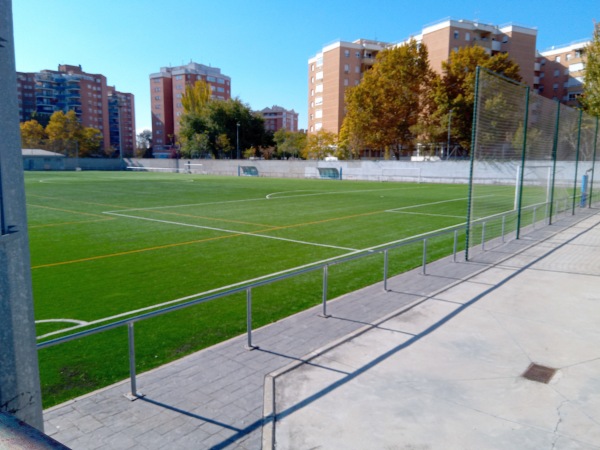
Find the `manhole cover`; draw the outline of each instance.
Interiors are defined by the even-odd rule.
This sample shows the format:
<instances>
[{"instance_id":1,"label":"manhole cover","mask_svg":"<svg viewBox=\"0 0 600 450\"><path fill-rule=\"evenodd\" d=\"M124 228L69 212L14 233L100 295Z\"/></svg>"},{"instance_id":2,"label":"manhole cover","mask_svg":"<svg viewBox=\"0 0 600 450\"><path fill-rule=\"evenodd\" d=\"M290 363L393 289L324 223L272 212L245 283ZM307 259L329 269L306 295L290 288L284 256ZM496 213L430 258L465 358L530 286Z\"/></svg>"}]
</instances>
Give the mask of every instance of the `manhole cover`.
<instances>
[{"instance_id":1,"label":"manhole cover","mask_svg":"<svg viewBox=\"0 0 600 450\"><path fill-rule=\"evenodd\" d=\"M522 376L527 379L538 382L547 384L556 373L557 369L550 368L532 363L528 368L523 374Z\"/></svg>"}]
</instances>

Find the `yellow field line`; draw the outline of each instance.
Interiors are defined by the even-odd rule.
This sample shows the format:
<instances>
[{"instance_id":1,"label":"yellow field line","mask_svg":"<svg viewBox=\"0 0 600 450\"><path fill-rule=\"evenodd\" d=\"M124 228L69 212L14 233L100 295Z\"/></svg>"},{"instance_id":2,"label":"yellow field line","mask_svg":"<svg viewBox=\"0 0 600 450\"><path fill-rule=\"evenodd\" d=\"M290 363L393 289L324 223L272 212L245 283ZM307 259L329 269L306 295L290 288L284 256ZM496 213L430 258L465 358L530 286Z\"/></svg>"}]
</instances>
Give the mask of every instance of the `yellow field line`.
<instances>
[{"instance_id":1,"label":"yellow field line","mask_svg":"<svg viewBox=\"0 0 600 450\"><path fill-rule=\"evenodd\" d=\"M74 214L104 218L106 218L106 216L99 214L90 213L86 213L78 211L69 210L60 208L46 206L27 203L27 206L31 206L46 209Z\"/></svg>"},{"instance_id":2,"label":"yellow field line","mask_svg":"<svg viewBox=\"0 0 600 450\"><path fill-rule=\"evenodd\" d=\"M133 250L105 255L101 255L73 260L32 266L31 270L35 269L52 267L76 263L91 261L113 257L122 256L149 251L151 251L180 246L199 243L216 240L234 237L243 235L233 234L235 235L228 235L186 242L169 244L147 248Z\"/></svg>"},{"instance_id":3,"label":"yellow field line","mask_svg":"<svg viewBox=\"0 0 600 450\"><path fill-rule=\"evenodd\" d=\"M32 225L28 226L29 229L33 229L49 227L53 227L67 225L71 225L84 224L111 220L115 220L117 218L111 217L105 217L107 218L103 218L94 220L87 220L68 222L64 222L51 224L39 225Z\"/></svg>"}]
</instances>

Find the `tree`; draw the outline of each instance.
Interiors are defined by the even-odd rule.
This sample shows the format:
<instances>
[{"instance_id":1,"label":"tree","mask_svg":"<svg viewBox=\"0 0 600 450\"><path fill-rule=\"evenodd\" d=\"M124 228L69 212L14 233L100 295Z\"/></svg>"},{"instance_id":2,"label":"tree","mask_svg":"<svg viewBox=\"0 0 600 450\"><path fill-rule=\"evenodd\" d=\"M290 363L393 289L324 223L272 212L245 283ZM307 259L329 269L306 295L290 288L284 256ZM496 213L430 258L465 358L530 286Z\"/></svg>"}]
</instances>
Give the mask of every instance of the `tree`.
<instances>
[{"instance_id":1,"label":"tree","mask_svg":"<svg viewBox=\"0 0 600 450\"><path fill-rule=\"evenodd\" d=\"M297 157L306 145L306 134L303 132L296 132L288 131L284 128L281 128L274 133L273 138L274 143L276 144L277 154L280 158Z\"/></svg>"},{"instance_id":2,"label":"tree","mask_svg":"<svg viewBox=\"0 0 600 450\"><path fill-rule=\"evenodd\" d=\"M101 145L103 137L101 131L95 128L89 127L84 127L81 131L78 141L79 146L78 151L78 156L82 157L97 156L101 154Z\"/></svg>"},{"instance_id":3,"label":"tree","mask_svg":"<svg viewBox=\"0 0 600 450\"><path fill-rule=\"evenodd\" d=\"M46 137L45 131L42 125L35 120L30 120L20 124L22 148L38 148L42 142Z\"/></svg>"},{"instance_id":4,"label":"tree","mask_svg":"<svg viewBox=\"0 0 600 450\"><path fill-rule=\"evenodd\" d=\"M184 111L187 114L203 115L206 111L206 108L211 99L211 90L209 85L205 82L201 80L197 80L193 86L191 85L186 86L186 88L181 100Z\"/></svg>"},{"instance_id":5,"label":"tree","mask_svg":"<svg viewBox=\"0 0 600 450\"><path fill-rule=\"evenodd\" d=\"M151 155L152 141L152 133L150 129L146 129L137 134L136 144L136 156L141 157L148 157L149 152Z\"/></svg>"},{"instance_id":6,"label":"tree","mask_svg":"<svg viewBox=\"0 0 600 450\"><path fill-rule=\"evenodd\" d=\"M451 53L450 58L442 64L443 75L437 87L435 96L437 107L436 116L443 122L448 123L448 115L452 110L452 121L451 128L453 137L464 149L470 149L475 89L476 68L479 66L500 74L507 78L517 81L521 81L518 65L509 59L508 54L497 54L491 57L483 47L476 46L463 47Z\"/></svg>"},{"instance_id":7,"label":"tree","mask_svg":"<svg viewBox=\"0 0 600 450\"><path fill-rule=\"evenodd\" d=\"M600 27L595 23L593 38L591 42L586 49L586 67L584 83L585 91L581 102L585 110L590 114L596 116L600 116Z\"/></svg>"},{"instance_id":8,"label":"tree","mask_svg":"<svg viewBox=\"0 0 600 450\"><path fill-rule=\"evenodd\" d=\"M53 113L45 130L52 148L59 150L67 150L69 156L75 156L76 150L75 146L79 141L82 135L82 127L76 115L75 111L71 110L66 113L60 110Z\"/></svg>"},{"instance_id":9,"label":"tree","mask_svg":"<svg viewBox=\"0 0 600 450\"><path fill-rule=\"evenodd\" d=\"M307 137L306 147L302 150L302 156L306 159L323 159L327 156L335 154L338 139L335 133L320 129L317 133L309 134Z\"/></svg>"},{"instance_id":10,"label":"tree","mask_svg":"<svg viewBox=\"0 0 600 450\"><path fill-rule=\"evenodd\" d=\"M412 143L415 135L411 129L418 123L422 104L425 100L435 76L428 63L428 53L425 45L410 41L409 43L381 51L378 55L372 69L365 73L362 81L358 86L348 89L346 96L346 105L347 113L341 129L341 145L350 155L356 155L360 148L368 148L383 151L388 155L392 152L399 152L402 145Z\"/></svg>"}]
</instances>

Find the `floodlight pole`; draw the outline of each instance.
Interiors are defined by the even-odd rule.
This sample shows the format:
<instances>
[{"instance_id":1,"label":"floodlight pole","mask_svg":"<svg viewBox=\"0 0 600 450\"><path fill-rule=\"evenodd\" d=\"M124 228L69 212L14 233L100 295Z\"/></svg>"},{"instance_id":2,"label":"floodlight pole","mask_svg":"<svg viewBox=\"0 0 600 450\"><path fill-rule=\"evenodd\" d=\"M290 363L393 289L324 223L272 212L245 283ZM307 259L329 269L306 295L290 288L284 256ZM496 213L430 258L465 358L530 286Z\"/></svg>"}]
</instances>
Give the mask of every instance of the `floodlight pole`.
<instances>
[{"instance_id":1,"label":"floodlight pole","mask_svg":"<svg viewBox=\"0 0 600 450\"><path fill-rule=\"evenodd\" d=\"M0 231L0 412L7 412L43 432L41 395L37 354L31 278L31 272L25 203L24 181L17 97L17 88L12 19L12 0L0 0L0 137Z\"/></svg>"}]
</instances>

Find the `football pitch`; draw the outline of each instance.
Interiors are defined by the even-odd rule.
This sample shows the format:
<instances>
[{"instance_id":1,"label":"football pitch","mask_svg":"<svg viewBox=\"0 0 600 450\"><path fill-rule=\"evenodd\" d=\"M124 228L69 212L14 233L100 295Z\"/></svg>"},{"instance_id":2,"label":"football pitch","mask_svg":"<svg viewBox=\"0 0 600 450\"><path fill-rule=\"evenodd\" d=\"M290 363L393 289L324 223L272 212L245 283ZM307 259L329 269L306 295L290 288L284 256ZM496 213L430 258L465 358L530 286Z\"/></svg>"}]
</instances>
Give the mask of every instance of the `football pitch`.
<instances>
[{"instance_id":1,"label":"football pitch","mask_svg":"<svg viewBox=\"0 0 600 450\"><path fill-rule=\"evenodd\" d=\"M27 172L25 176L37 334L40 341L95 327L185 301L357 253L364 253L422 234L462 224L466 218L468 185L390 183L150 173L112 172ZM136 360L138 373L245 332L245 294L224 297L136 324ZM44 407L128 377L127 327L120 328L39 351ZM312 272L253 290L253 327L258 327L320 303L323 284L320 273ZM382 255L374 255L331 268L328 299L382 280ZM399 248L390 257L390 276L420 265L422 256L420 244ZM452 252L452 235L445 236L427 246L430 260Z\"/></svg>"}]
</instances>

